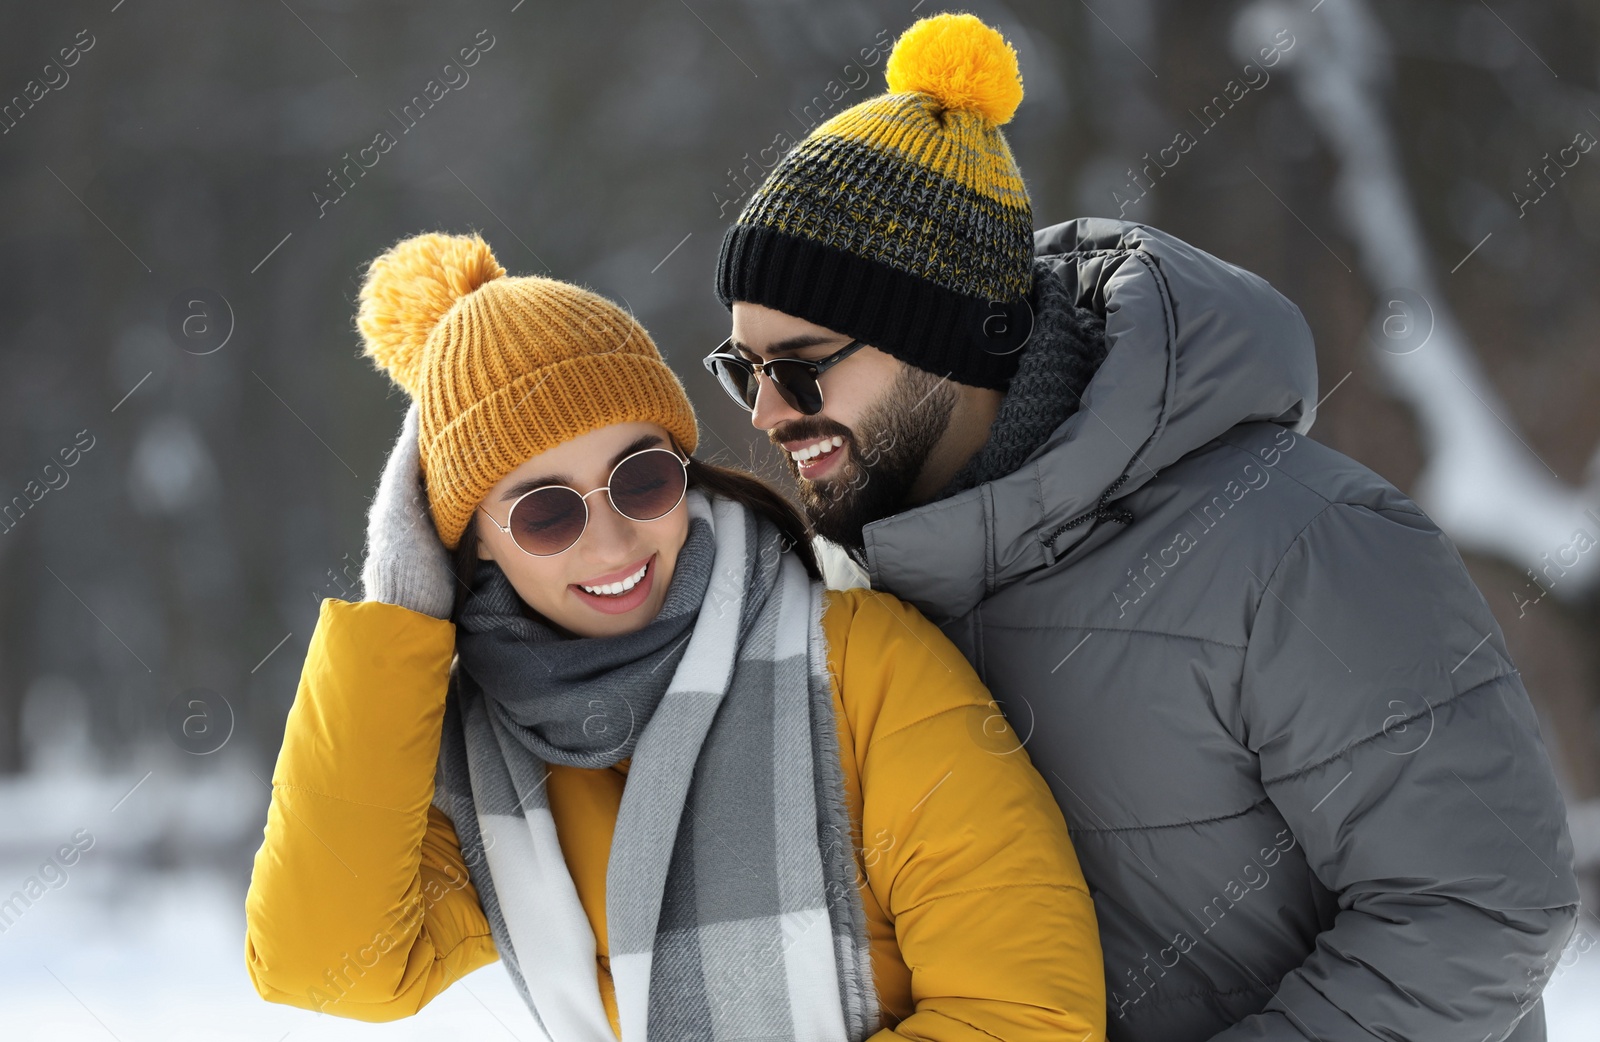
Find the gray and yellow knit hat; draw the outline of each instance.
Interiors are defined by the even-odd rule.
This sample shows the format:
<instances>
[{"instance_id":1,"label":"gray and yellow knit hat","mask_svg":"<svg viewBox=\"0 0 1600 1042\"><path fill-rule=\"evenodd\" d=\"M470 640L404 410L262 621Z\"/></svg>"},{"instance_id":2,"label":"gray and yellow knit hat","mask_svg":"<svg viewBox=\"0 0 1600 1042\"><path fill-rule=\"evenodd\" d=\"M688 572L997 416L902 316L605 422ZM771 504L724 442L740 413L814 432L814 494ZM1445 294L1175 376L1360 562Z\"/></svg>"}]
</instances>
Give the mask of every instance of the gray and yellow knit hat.
<instances>
[{"instance_id":1,"label":"gray and yellow knit hat","mask_svg":"<svg viewBox=\"0 0 1600 1042\"><path fill-rule=\"evenodd\" d=\"M723 237L715 290L725 306L742 301L768 306L871 344L918 368L976 387L1003 388L1015 370L1019 347L1032 326L1026 299L1032 287L1032 214L1027 190L1000 126L1010 120L1023 95L1016 53L998 32L970 14L942 14L918 20L900 35L885 67L888 92L861 102L824 122L780 160Z\"/></svg>"}]
</instances>

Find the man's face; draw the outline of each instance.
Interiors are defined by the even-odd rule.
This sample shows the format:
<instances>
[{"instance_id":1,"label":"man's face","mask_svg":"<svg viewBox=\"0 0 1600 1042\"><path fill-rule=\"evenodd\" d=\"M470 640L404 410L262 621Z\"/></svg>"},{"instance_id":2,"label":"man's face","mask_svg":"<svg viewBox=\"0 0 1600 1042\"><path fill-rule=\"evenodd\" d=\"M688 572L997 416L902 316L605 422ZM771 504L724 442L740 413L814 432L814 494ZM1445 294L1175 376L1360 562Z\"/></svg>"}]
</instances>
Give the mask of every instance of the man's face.
<instances>
[{"instance_id":1,"label":"man's face","mask_svg":"<svg viewBox=\"0 0 1600 1042\"><path fill-rule=\"evenodd\" d=\"M958 396L955 387L947 380L911 366L868 345L821 375L822 411L807 417L784 401L764 374L758 375L758 396L752 415L753 425L766 431L797 480L802 504L818 534L851 549L863 549L862 529L867 523L899 512L908 505L910 490L947 425ZM754 303L733 303L733 345L743 357L758 363L781 357L818 361L846 347L851 338L799 318Z\"/></svg>"}]
</instances>

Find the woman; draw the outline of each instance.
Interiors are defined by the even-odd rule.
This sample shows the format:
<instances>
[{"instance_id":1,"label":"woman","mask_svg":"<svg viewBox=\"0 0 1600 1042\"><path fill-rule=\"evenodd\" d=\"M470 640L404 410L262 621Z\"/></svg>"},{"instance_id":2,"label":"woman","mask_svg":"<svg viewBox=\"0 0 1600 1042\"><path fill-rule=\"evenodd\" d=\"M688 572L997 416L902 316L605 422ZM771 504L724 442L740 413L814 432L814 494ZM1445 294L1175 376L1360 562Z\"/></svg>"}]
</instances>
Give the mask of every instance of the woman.
<instances>
[{"instance_id":1,"label":"woman","mask_svg":"<svg viewBox=\"0 0 1600 1042\"><path fill-rule=\"evenodd\" d=\"M557 1042L711 1038L852 1039L1102 1039L1106 997L1093 909L1058 807L967 663L933 624L885 593L823 590L797 513L754 477L697 461L693 408L646 332L614 304L566 282L507 276L478 236L421 235L398 243L369 266L357 319L367 351L413 399L370 514L363 603L325 598L287 726L246 906L248 972L264 999L373 1022L409 1016L467 972L501 957L546 1034Z\"/></svg>"}]
</instances>

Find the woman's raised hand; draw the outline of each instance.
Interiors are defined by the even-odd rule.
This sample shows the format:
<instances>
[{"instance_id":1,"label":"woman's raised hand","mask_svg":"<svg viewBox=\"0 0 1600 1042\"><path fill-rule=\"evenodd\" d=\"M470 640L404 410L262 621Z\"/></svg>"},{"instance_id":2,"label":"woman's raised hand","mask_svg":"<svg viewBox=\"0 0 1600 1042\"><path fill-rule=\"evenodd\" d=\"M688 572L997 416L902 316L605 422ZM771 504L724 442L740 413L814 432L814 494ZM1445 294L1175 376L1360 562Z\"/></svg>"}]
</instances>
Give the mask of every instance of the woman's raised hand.
<instances>
[{"instance_id":1,"label":"woman's raised hand","mask_svg":"<svg viewBox=\"0 0 1600 1042\"><path fill-rule=\"evenodd\" d=\"M391 603L441 619L448 619L453 604L455 580L449 553L440 540L430 514L421 471L419 441L419 407L414 401L409 407L396 442L387 461L368 518L366 555L362 573L364 600Z\"/></svg>"}]
</instances>

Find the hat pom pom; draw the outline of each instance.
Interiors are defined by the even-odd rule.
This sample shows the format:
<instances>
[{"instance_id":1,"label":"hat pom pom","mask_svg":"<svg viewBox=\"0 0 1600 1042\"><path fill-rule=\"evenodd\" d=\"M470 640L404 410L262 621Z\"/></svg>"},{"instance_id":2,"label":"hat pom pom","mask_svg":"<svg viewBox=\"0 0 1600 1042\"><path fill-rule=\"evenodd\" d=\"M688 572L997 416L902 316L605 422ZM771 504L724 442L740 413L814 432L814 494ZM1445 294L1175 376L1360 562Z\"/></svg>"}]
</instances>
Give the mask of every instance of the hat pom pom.
<instances>
[{"instance_id":1,"label":"hat pom pom","mask_svg":"<svg viewBox=\"0 0 1600 1042\"><path fill-rule=\"evenodd\" d=\"M457 300L505 273L481 236L426 233L401 240L369 264L359 295L357 325L364 342L363 354L381 366L399 386L414 398L423 363L423 348L434 327Z\"/></svg>"},{"instance_id":2,"label":"hat pom pom","mask_svg":"<svg viewBox=\"0 0 1600 1042\"><path fill-rule=\"evenodd\" d=\"M1016 52L999 32L972 15L946 13L919 19L899 36L886 65L886 79L890 92L922 92L934 97L948 110L974 110L998 126L1010 120L1024 95Z\"/></svg>"}]
</instances>

